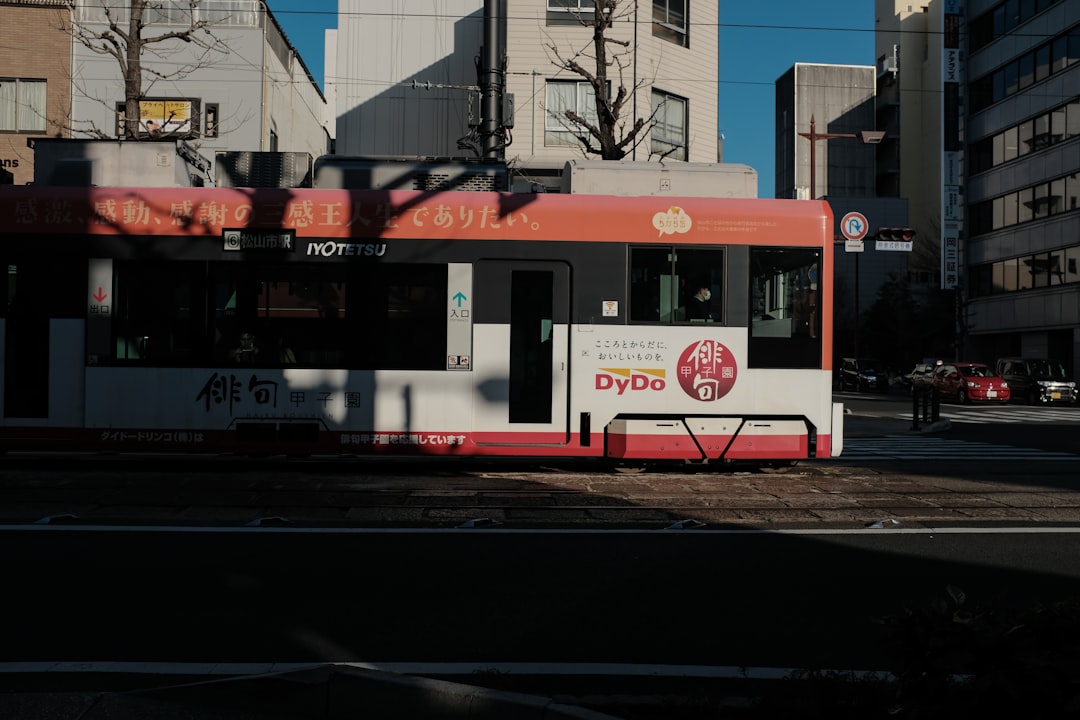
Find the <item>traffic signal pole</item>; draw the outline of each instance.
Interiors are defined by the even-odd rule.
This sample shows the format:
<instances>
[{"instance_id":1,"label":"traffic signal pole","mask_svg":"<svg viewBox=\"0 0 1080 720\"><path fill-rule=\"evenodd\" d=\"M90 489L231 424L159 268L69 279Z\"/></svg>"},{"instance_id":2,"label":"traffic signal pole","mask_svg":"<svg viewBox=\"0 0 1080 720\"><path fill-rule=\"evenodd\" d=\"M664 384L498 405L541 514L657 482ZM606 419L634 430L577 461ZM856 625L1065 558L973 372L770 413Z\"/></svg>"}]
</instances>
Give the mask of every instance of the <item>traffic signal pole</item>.
<instances>
[{"instance_id":1,"label":"traffic signal pole","mask_svg":"<svg viewBox=\"0 0 1080 720\"><path fill-rule=\"evenodd\" d=\"M855 252L855 258L854 279L855 285L854 320L853 345L854 357L859 358L859 335L860 313L860 286L859 259L862 252Z\"/></svg>"}]
</instances>

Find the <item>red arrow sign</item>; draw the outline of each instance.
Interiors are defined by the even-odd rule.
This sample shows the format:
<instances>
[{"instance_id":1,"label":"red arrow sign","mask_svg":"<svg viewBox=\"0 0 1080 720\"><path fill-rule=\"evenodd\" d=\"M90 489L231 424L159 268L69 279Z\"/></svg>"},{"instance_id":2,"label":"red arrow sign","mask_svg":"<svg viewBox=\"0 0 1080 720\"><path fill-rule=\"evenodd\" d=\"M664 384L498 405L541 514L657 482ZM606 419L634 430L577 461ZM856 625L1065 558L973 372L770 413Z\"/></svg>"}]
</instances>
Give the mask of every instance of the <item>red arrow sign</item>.
<instances>
[{"instance_id":1,"label":"red arrow sign","mask_svg":"<svg viewBox=\"0 0 1080 720\"><path fill-rule=\"evenodd\" d=\"M99 303L106 299L107 295L99 285L96 293L92 295L92 298L99 302Z\"/></svg>"}]
</instances>

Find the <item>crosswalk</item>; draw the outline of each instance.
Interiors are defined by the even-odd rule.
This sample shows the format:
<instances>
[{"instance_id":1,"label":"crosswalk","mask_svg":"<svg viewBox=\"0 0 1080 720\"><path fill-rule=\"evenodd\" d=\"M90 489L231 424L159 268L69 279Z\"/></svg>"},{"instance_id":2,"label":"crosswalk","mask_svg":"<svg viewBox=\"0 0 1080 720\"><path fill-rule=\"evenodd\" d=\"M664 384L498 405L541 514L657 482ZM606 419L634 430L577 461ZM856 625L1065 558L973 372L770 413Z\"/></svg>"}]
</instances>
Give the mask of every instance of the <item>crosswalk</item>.
<instances>
[{"instance_id":1,"label":"crosswalk","mask_svg":"<svg viewBox=\"0 0 1080 720\"><path fill-rule=\"evenodd\" d=\"M888 436L880 437L845 438L843 451L838 461L898 460L903 461L958 460L972 459L983 460L1029 460L1036 461L1057 460L1080 461L1080 454L1039 449L1008 446L922 435Z\"/></svg>"},{"instance_id":2,"label":"crosswalk","mask_svg":"<svg viewBox=\"0 0 1080 720\"><path fill-rule=\"evenodd\" d=\"M939 419L947 419L954 423L980 424L1041 423L1080 423L1080 408L1060 406L1056 407L1016 406L1007 405L989 406L969 406L949 405L944 403L940 406ZM906 412L896 414L896 417L910 419L912 414L909 408Z\"/></svg>"}]
</instances>

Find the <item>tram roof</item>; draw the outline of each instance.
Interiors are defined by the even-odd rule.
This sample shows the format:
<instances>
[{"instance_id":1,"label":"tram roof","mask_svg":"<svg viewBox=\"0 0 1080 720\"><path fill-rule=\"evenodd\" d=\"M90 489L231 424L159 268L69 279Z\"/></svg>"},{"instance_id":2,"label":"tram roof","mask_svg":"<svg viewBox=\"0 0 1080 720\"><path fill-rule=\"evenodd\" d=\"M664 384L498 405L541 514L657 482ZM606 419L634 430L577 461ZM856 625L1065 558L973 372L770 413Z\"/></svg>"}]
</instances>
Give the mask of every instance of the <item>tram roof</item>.
<instances>
[{"instance_id":1,"label":"tram roof","mask_svg":"<svg viewBox=\"0 0 1080 720\"><path fill-rule=\"evenodd\" d=\"M220 237L224 229L294 230L298 237L568 241L800 245L832 242L833 216L825 201L642 196L386 190L10 186L0 189L0 234L101 235Z\"/></svg>"}]
</instances>

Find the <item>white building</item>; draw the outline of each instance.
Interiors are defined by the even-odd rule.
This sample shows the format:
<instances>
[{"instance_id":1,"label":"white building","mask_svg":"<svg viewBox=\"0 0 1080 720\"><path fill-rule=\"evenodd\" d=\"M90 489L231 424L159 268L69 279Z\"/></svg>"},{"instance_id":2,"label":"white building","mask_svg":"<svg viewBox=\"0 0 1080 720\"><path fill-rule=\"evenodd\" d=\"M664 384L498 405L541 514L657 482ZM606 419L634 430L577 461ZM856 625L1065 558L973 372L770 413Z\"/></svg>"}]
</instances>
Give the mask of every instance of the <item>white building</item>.
<instances>
[{"instance_id":1,"label":"white building","mask_svg":"<svg viewBox=\"0 0 1080 720\"><path fill-rule=\"evenodd\" d=\"M149 45L143 55L142 123L157 122L153 132L172 138L186 138L204 156L213 160L217 151L272 151L306 153L315 158L329 151L329 135L324 125L326 102L316 82L264 2L257 0L199 0L198 4L169 0L148 5L144 38L191 27L192 13L210 25L197 33L215 47L208 53L197 43L171 39ZM73 137L123 137L124 81L116 58L95 52L73 39L71 121ZM75 21L93 32L104 27L106 4L120 27L127 26L127 4L106 0L86 0L77 5Z\"/></svg>"},{"instance_id":2,"label":"white building","mask_svg":"<svg viewBox=\"0 0 1080 720\"><path fill-rule=\"evenodd\" d=\"M362 0L338 0L338 31L328 31L327 48L337 47L332 58L328 52L327 73L337 109L336 153L349 156L466 157L476 154L469 147L470 124L479 121L477 60L483 56L485 8L502 4L473 0L392 0L376 5ZM654 0L650 2L619 2L609 37L629 44L625 48L611 43L609 53L617 57L608 74L613 96L621 85L634 94L621 114L629 128L637 118L648 122L641 142L630 150L626 159L644 161L660 159L713 163L718 162L718 4L713 0ZM513 126L506 137L512 140L501 152L520 174L531 175L550 190L559 187L558 174L567 160L586 157L579 143L553 112L570 108L586 115L593 111L588 84L583 76L560 67L559 58L575 58L585 69L596 71L592 55L592 28L578 18L592 19L591 0L500 0L506 3L498 33L506 39L506 93L512 97ZM510 102L503 105L506 118L511 114Z\"/></svg>"}]
</instances>

